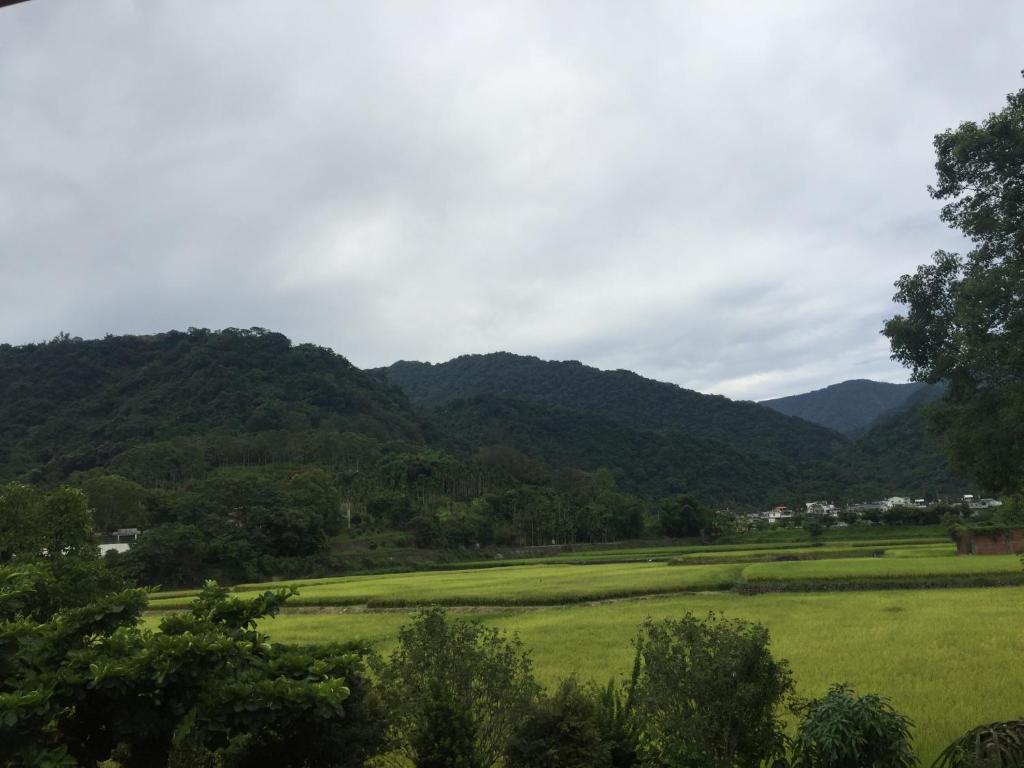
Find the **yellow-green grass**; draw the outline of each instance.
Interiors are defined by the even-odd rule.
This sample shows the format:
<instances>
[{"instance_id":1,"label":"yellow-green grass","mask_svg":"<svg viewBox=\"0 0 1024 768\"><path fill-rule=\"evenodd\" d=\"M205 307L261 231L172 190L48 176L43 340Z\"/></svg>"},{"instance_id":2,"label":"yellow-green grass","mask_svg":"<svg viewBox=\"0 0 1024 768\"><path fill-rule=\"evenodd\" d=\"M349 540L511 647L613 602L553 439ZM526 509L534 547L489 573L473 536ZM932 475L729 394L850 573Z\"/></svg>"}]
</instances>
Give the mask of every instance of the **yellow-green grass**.
<instances>
[{"instance_id":1,"label":"yellow-green grass","mask_svg":"<svg viewBox=\"0 0 1024 768\"><path fill-rule=\"evenodd\" d=\"M545 605L690 591L725 589L738 585L770 585L784 583L788 587L815 589L815 582L850 581L861 583L884 579L911 581L930 578L1013 576L1021 573L1021 562L1015 555L948 557L949 546L926 545L916 557L912 547L897 548L891 556L858 558L846 550L837 550L835 559L761 562L699 563L674 567L658 562L575 565L547 564L493 568L369 575L249 585L239 595L254 596L258 587L298 586L300 593L292 605L368 605L377 607L437 604L458 605ZM150 604L153 609L172 609L188 604L192 595L177 593L167 596L155 595Z\"/></svg>"},{"instance_id":2,"label":"yellow-green grass","mask_svg":"<svg viewBox=\"0 0 1024 768\"><path fill-rule=\"evenodd\" d=\"M936 552L932 557L880 557L769 563L756 563L745 566L742 575L746 582L769 581L792 581L811 580L891 578L1021 573L1021 561L1018 555L1005 555L946 557Z\"/></svg>"},{"instance_id":3,"label":"yellow-green grass","mask_svg":"<svg viewBox=\"0 0 1024 768\"><path fill-rule=\"evenodd\" d=\"M462 562L454 567L481 567L505 564L567 563L608 562L653 558L660 559L682 556L716 555L722 553L734 555L741 553L748 554L765 551L791 552L812 550L816 551L851 548L881 548L900 545L915 546L948 541L948 537L910 535L896 536L890 535L882 537L847 538L822 544L809 541L782 540L777 542L758 542L698 545L683 545L619 548L596 548L550 555Z\"/></svg>"},{"instance_id":4,"label":"yellow-green grass","mask_svg":"<svg viewBox=\"0 0 1024 768\"><path fill-rule=\"evenodd\" d=\"M730 588L739 578L742 566L734 564L699 565L685 568L672 568L661 562L645 563L591 565L534 565L492 569L359 576L302 585L299 597L293 598L292 605L421 605L435 603L470 605L538 605L695 590ZM187 604L191 598L185 596L155 597L151 601L152 608L172 608ZM240 596L252 596L256 592L244 592Z\"/></svg>"},{"instance_id":5,"label":"yellow-green grass","mask_svg":"<svg viewBox=\"0 0 1024 768\"><path fill-rule=\"evenodd\" d=\"M627 674L632 660L630 643L644 617L676 617L689 610L701 615L712 610L764 624L770 629L774 654L790 660L800 696L820 696L833 681L849 681L860 691L883 693L916 722L915 744L926 766L947 742L978 723L1024 716L1024 587L991 589L903 590L872 592L759 595L752 597L726 593L692 594L553 608L496 609L459 615L518 632L533 657L538 677L548 685L570 673L600 681ZM410 615L407 611L336 614L285 614L261 624L276 641L311 643L361 638L386 651Z\"/></svg>"},{"instance_id":6,"label":"yellow-green grass","mask_svg":"<svg viewBox=\"0 0 1024 768\"><path fill-rule=\"evenodd\" d=\"M908 557L912 558L927 557L952 557L956 555L956 545L951 542L907 546L889 547L885 548L885 557Z\"/></svg>"},{"instance_id":7,"label":"yellow-green grass","mask_svg":"<svg viewBox=\"0 0 1024 768\"><path fill-rule=\"evenodd\" d=\"M951 544L913 543L906 540L890 540L854 542L816 547L806 544L789 544L782 546L768 544L742 545L710 545L702 547L681 547L620 550L617 554L622 561L621 565L668 560L670 556L681 562L697 564L707 561L713 563L754 561L768 557L812 554L825 558L831 555L848 556L864 548L879 549L892 545L897 556L912 556L913 551L920 550L930 556L954 551ZM570 554L564 557L536 558L511 561L468 563L443 569L405 572L400 574L375 574L282 580L272 582L240 584L233 588L238 592L258 591L280 587L296 587L307 593L310 588L338 584L349 584L358 580L373 579L431 577L443 573L481 572L486 569L481 566L511 568L566 564L599 565L619 564L613 558L610 562L586 563L588 558L603 559L607 552ZM172 592L161 592L155 600L169 606L173 597L175 604L183 604L182 598L196 595L198 590L176 590ZM500 579L501 575L485 577Z\"/></svg>"}]
</instances>

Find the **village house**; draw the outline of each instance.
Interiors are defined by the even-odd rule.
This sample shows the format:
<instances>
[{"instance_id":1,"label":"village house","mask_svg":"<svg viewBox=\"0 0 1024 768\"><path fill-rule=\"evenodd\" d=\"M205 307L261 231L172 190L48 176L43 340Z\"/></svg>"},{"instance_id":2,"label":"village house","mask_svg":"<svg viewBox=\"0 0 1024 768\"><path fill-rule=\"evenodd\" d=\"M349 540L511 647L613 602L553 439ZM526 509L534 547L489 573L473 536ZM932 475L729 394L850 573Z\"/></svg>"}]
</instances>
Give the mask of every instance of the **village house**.
<instances>
[{"instance_id":1,"label":"village house","mask_svg":"<svg viewBox=\"0 0 1024 768\"><path fill-rule=\"evenodd\" d=\"M805 502L805 515L836 519L839 515L839 510L835 505L829 502L821 501Z\"/></svg>"}]
</instances>

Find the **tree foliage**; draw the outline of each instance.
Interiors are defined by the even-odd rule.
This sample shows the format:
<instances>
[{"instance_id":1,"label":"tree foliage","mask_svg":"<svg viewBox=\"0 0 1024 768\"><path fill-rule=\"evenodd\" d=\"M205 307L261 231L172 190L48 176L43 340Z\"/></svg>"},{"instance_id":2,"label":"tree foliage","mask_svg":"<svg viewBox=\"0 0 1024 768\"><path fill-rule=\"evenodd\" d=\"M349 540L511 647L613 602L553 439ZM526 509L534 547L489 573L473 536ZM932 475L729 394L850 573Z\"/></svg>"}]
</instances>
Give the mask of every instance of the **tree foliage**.
<instances>
[{"instance_id":1,"label":"tree foliage","mask_svg":"<svg viewBox=\"0 0 1024 768\"><path fill-rule=\"evenodd\" d=\"M612 768L612 744L607 740L599 690L581 684L574 678L564 679L552 695L543 697L516 731L509 745L507 768L533 768L538 765L552 768Z\"/></svg>"},{"instance_id":2,"label":"tree foliage","mask_svg":"<svg viewBox=\"0 0 1024 768\"><path fill-rule=\"evenodd\" d=\"M288 765L355 765L336 760L317 762L306 759L317 751L315 741L300 738L319 731L329 733L340 727L358 727L354 712L375 719L363 702L345 710L353 690L345 681L360 676L358 655L341 647L293 648L272 645L255 627L257 620L274 614L288 597L288 591L267 592L251 601L229 600L224 589L209 583L189 612L163 618L158 633L143 628L139 622L147 599L142 590L111 591L79 607L60 609L40 621L32 598L55 578L52 562L24 566L11 565L0 568L0 764L94 766L113 757L125 768L167 765L179 748L198 755L213 753L232 756L242 766L253 745L273 744L292 757Z\"/></svg>"},{"instance_id":3,"label":"tree foliage","mask_svg":"<svg viewBox=\"0 0 1024 768\"><path fill-rule=\"evenodd\" d=\"M1018 720L986 724L972 729L946 747L935 762L932 768L1013 768L1024 764L1024 718Z\"/></svg>"},{"instance_id":4,"label":"tree foliage","mask_svg":"<svg viewBox=\"0 0 1024 768\"><path fill-rule=\"evenodd\" d=\"M956 465L991 491L1018 492L1024 482L1024 89L1008 95L1006 107L979 123L968 121L935 137L937 184L929 190L934 198L944 201L942 219L965 235L973 246L965 256L937 250L931 262L898 279L895 300L906 307L906 312L887 321L883 332L889 337L894 358L911 368L915 380L931 382L949 381L947 396L935 413L935 423L944 436Z\"/></svg>"},{"instance_id":5,"label":"tree foliage","mask_svg":"<svg viewBox=\"0 0 1024 768\"><path fill-rule=\"evenodd\" d=\"M540 690L532 677L531 660L517 638L508 638L497 631L471 622L450 619L442 608L422 610L412 622L400 629L398 647L387 660L376 659L374 668L390 719L389 735L396 765L406 759L418 768L492 768L500 762L518 725L526 718Z\"/></svg>"},{"instance_id":6,"label":"tree foliage","mask_svg":"<svg viewBox=\"0 0 1024 768\"><path fill-rule=\"evenodd\" d=\"M783 752L783 726L779 708L794 686L787 662L773 659L768 647L768 631L762 626L740 620L730 620L711 614L703 621L688 613L682 619L646 620L636 641L636 657L633 688L643 764L671 768L728 768L754 765Z\"/></svg>"},{"instance_id":7,"label":"tree foliage","mask_svg":"<svg viewBox=\"0 0 1024 768\"><path fill-rule=\"evenodd\" d=\"M873 694L857 696L847 684L836 684L821 698L804 703L797 709L802 716L796 736L792 743L792 768L912 768L919 763L911 747L911 722L892 707L887 699Z\"/></svg>"}]
</instances>

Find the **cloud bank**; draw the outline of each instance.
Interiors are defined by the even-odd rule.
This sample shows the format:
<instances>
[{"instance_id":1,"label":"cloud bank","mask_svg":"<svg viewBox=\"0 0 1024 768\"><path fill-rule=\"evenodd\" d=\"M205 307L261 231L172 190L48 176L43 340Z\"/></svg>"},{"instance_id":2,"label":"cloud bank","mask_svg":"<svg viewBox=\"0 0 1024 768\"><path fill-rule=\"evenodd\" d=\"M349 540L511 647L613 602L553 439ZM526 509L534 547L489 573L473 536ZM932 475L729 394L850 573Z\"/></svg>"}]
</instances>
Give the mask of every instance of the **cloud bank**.
<instances>
[{"instance_id":1,"label":"cloud bank","mask_svg":"<svg viewBox=\"0 0 1024 768\"><path fill-rule=\"evenodd\" d=\"M1006 93L1019 88L1024 44L1024 5L995 1L982 8L955 2L598 3L586 2L190 2L110 0L76 4L36 0L0 10L0 342L41 341L63 330L85 337L201 326L264 326L335 349L363 368L405 359L442 361L462 353L504 350L633 371L703 391L761 400L856 377L906 380L877 331L894 310L892 282L941 247L962 248L924 189L933 180L933 134L1000 108Z\"/></svg>"}]
</instances>

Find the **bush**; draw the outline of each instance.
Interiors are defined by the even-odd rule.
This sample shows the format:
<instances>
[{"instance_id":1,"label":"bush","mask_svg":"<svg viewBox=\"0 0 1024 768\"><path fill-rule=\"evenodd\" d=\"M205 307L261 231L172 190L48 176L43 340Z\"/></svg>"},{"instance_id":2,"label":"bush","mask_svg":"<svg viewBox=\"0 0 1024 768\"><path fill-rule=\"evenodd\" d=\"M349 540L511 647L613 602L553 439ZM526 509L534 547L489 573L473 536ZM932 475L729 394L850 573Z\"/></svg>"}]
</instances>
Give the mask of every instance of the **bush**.
<instances>
[{"instance_id":1,"label":"bush","mask_svg":"<svg viewBox=\"0 0 1024 768\"><path fill-rule=\"evenodd\" d=\"M602 729L602 714L597 691L580 685L575 679L569 678L562 682L554 695L540 699L530 716L525 719L511 740L507 762L508 768L535 768L540 765L549 768L611 768L611 745Z\"/></svg>"},{"instance_id":2,"label":"bush","mask_svg":"<svg viewBox=\"0 0 1024 768\"><path fill-rule=\"evenodd\" d=\"M933 768L1014 768L1024 765L1024 718L1013 721L999 722L977 727L968 732L947 747L935 762Z\"/></svg>"},{"instance_id":3,"label":"bush","mask_svg":"<svg viewBox=\"0 0 1024 768\"><path fill-rule=\"evenodd\" d=\"M530 713L540 690L532 676L531 661L518 638L508 638L496 630L465 621L450 620L441 607L422 610L412 622L400 630L398 647L387 661L377 658L372 662L390 720L389 742L397 764L405 760L420 768L489 768L499 763L516 728Z\"/></svg>"},{"instance_id":4,"label":"bush","mask_svg":"<svg viewBox=\"0 0 1024 768\"><path fill-rule=\"evenodd\" d=\"M794 688L787 662L773 660L768 648L769 634L763 626L739 620L727 620L711 614L703 621L688 613L681 620L646 621L636 641L636 657L632 687L640 733L640 752L645 764L670 768L727 768L756 765L784 751L783 727L776 711Z\"/></svg>"},{"instance_id":5,"label":"bush","mask_svg":"<svg viewBox=\"0 0 1024 768\"><path fill-rule=\"evenodd\" d=\"M895 710L887 699L876 695L857 696L847 684L835 684L824 697L805 703L795 709L803 716L792 746L792 768L911 768L919 763L911 748L910 731L912 724L907 718Z\"/></svg>"}]
</instances>

